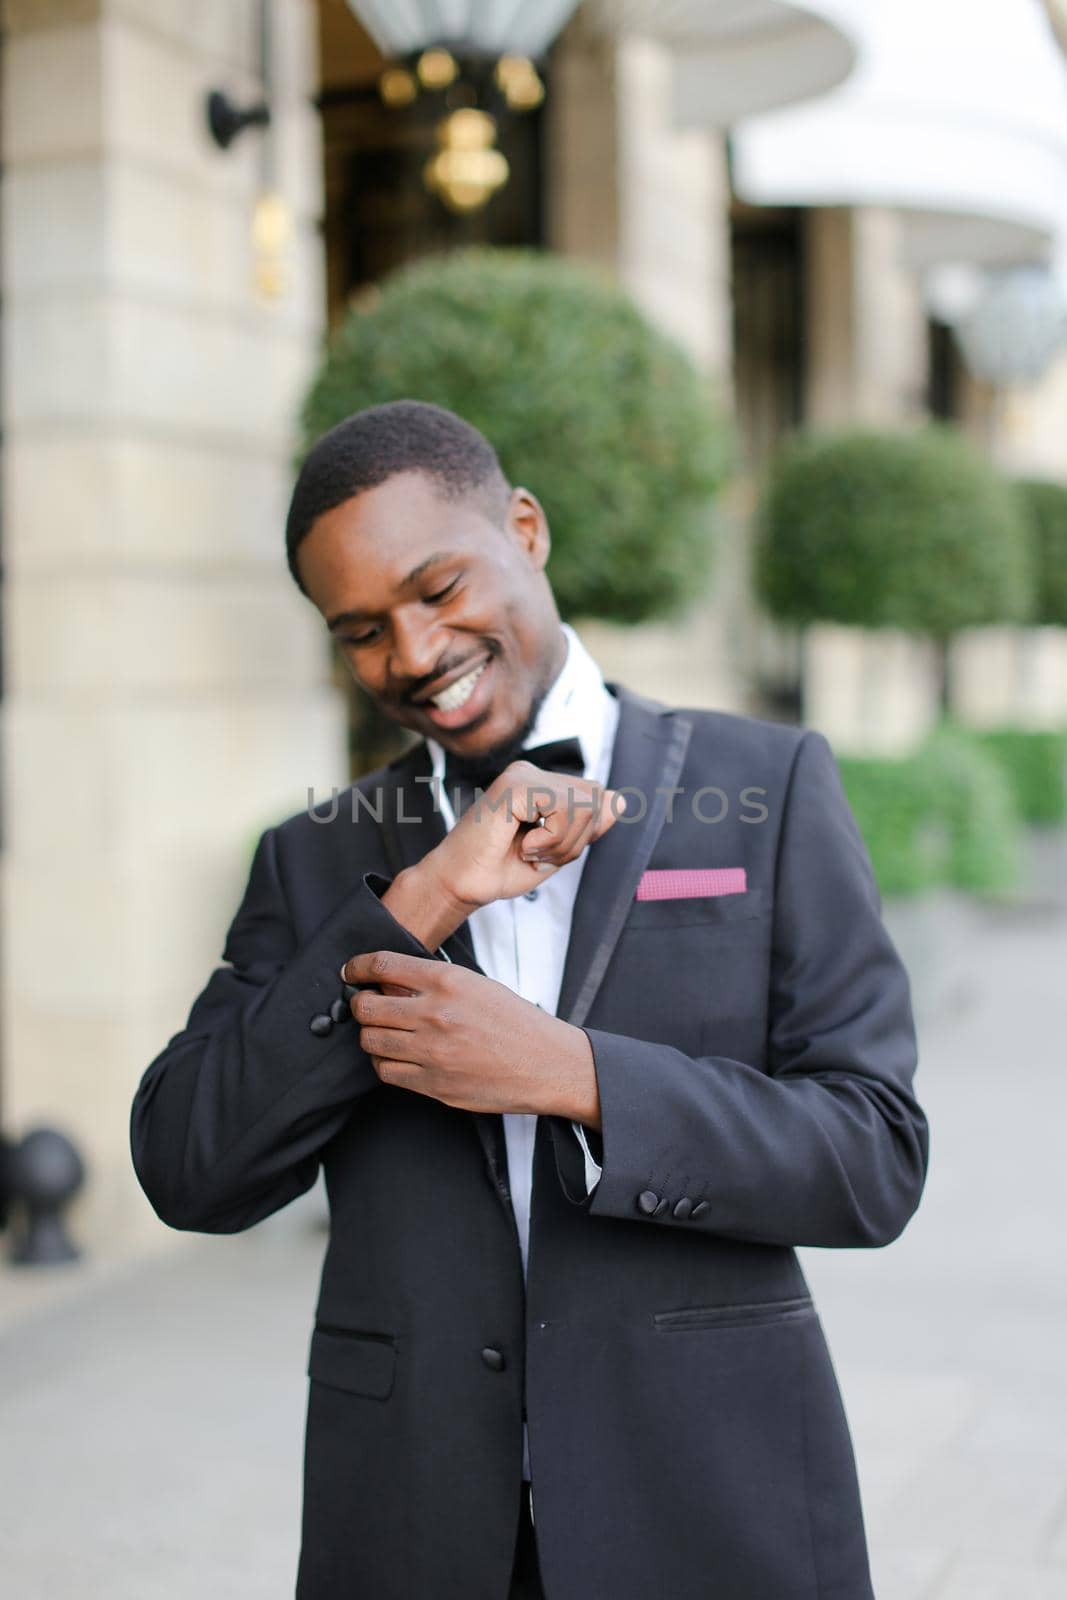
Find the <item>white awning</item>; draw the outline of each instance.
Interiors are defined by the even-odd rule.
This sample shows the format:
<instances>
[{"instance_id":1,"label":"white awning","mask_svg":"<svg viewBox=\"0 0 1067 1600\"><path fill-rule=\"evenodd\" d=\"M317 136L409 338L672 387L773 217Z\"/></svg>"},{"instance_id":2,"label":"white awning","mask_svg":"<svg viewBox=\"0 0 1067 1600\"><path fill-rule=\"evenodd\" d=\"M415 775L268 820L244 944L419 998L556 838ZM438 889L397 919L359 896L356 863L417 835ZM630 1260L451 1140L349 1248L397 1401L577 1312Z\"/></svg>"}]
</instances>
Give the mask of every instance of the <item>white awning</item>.
<instances>
[{"instance_id":1,"label":"white awning","mask_svg":"<svg viewBox=\"0 0 1067 1600\"><path fill-rule=\"evenodd\" d=\"M739 119L819 95L841 83L852 70L856 53L850 34L839 25L837 0L657 0L593 0L589 8L611 31L637 34L656 39L672 49L674 118L677 125L727 127Z\"/></svg>"},{"instance_id":2,"label":"white awning","mask_svg":"<svg viewBox=\"0 0 1067 1600\"><path fill-rule=\"evenodd\" d=\"M437 45L471 49L491 55L509 54L538 56L549 46L576 7L577 0L347 0L350 7L384 55L401 56Z\"/></svg>"},{"instance_id":3,"label":"white awning","mask_svg":"<svg viewBox=\"0 0 1067 1600\"><path fill-rule=\"evenodd\" d=\"M733 174L738 195L753 204L773 205L894 207L906 215L906 253L917 267L952 261L1001 266L1049 259L1067 207L1067 71L1040 0L833 0L839 16L859 41L859 60L851 79L819 102L746 119L733 129Z\"/></svg>"}]
</instances>

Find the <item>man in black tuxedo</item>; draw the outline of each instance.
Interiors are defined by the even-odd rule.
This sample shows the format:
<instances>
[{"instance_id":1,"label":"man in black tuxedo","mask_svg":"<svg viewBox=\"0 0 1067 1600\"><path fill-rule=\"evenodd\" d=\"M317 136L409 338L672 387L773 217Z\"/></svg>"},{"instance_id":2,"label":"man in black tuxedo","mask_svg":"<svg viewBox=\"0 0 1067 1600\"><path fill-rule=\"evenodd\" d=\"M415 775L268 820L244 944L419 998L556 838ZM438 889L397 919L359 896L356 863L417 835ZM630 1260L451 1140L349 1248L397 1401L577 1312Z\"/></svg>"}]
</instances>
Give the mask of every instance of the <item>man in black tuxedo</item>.
<instances>
[{"instance_id":1,"label":"man in black tuxedo","mask_svg":"<svg viewBox=\"0 0 1067 1600\"><path fill-rule=\"evenodd\" d=\"M871 1589L851 1444L829 1356L794 1246L877 1247L897 1237L918 1204L927 1167L927 1128L911 1089L917 1055L905 973L880 920L879 897L826 740L816 733L706 710L670 708L603 679L574 632L560 622L546 573L549 527L535 496L506 482L485 438L449 412L406 401L359 413L323 437L302 466L287 521L290 567L369 695L418 739L408 753L336 797L263 833L223 956L181 1030L146 1070L132 1105L132 1149L138 1177L158 1214L175 1228L224 1233L249 1228L325 1177L332 1224L310 1345L299 1600L661 1600L869 1600Z\"/></svg>"}]
</instances>

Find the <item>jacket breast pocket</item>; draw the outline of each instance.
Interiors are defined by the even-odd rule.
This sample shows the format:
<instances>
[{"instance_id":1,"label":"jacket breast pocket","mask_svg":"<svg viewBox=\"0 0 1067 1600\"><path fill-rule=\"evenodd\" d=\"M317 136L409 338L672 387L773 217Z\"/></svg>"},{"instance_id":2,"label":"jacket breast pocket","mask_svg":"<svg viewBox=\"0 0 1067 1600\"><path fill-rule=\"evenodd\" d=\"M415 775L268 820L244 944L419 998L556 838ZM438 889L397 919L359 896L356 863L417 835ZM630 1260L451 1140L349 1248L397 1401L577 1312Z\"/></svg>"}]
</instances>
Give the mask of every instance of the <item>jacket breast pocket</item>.
<instances>
[{"instance_id":1,"label":"jacket breast pocket","mask_svg":"<svg viewBox=\"0 0 1067 1600\"><path fill-rule=\"evenodd\" d=\"M392 1335L356 1331L318 1325L312 1333L307 1370L310 1379L326 1386L374 1399L384 1400L391 1394L395 1377L396 1345Z\"/></svg>"},{"instance_id":2,"label":"jacket breast pocket","mask_svg":"<svg viewBox=\"0 0 1067 1600\"><path fill-rule=\"evenodd\" d=\"M761 917L769 907L764 889L754 888L741 893L654 900L635 900L629 909L625 926L626 931L699 925L706 928L729 927Z\"/></svg>"}]
</instances>

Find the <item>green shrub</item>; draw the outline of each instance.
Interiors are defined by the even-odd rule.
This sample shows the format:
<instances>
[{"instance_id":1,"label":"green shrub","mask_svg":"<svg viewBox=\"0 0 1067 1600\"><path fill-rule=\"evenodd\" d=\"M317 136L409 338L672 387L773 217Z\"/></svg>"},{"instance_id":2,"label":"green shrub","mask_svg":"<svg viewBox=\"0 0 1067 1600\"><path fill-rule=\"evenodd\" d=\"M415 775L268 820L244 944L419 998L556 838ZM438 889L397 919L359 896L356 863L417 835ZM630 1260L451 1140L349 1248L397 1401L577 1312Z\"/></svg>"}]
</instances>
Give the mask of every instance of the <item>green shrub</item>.
<instances>
[{"instance_id":1,"label":"green shrub","mask_svg":"<svg viewBox=\"0 0 1067 1600\"><path fill-rule=\"evenodd\" d=\"M894 627L943 639L969 625L1026 618L1032 601L1031 544L1020 498L959 432L940 424L909 433L854 432L804 436L783 452L772 471L758 521L755 567L757 589L772 616L798 623L825 621L869 627Z\"/></svg>"},{"instance_id":2,"label":"green shrub","mask_svg":"<svg viewBox=\"0 0 1067 1600\"><path fill-rule=\"evenodd\" d=\"M914 756L899 759L839 757L839 762L846 793L869 852L882 895L913 895L937 886L947 886L991 897L1007 895L1018 885L1022 867L1020 820L1010 785L998 762L961 731L943 724Z\"/></svg>"},{"instance_id":3,"label":"green shrub","mask_svg":"<svg viewBox=\"0 0 1067 1600\"><path fill-rule=\"evenodd\" d=\"M929 771L918 757L897 759L838 757L838 763L849 802L869 852L882 896L918 894L943 880L944 840L936 816Z\"/></svg>"},{"instance_id":4,"label":"green shrub","mask_svg":"<svg viewBox=\"0 0 1067 1600\"><path fill-rule=\"evenodd\" d=\"M1019 883L1023 866L1021 823L1012 788L999 763L977 745L969 735L946 723L933 732L920 756L927 765L934 791L937 817L943 821L946 850L942 881L957 888L991 896L1006 895Z\"/></svg>"},{"instance_id":5,"label":"green shrub","mask_svg":"<svg viewBox=\"0 0 1067 1600\"><path fill-rule=\"evenodd\" d=\"M973 732L968 735L996 761L1005 775L1014 795L1017 808L1024 821L1036 825L1057 825L1067 820L1067 731L998 729Z\"/></svg>"},{"instance_id":6,"label":"green shrub","mask_svg":"<svg viewBox=\"0 0 1067 1600\"><path fill-rule=\"evenodd\" d=\"M1067 485L1045 480L1020 480L1016 485L1033 532L1035 573L1035 600L1033 620L1038 623L1067 627Z\"/></svg>"},{"instance_id":7,"label":"green shrub","mask_svg":"<svg viewBox=\"0 0 1067 1600\"><path fill-rule=\"evenodd\" d=\"M596 616L629 623L671 614L698 594L709 566L712 542L711 500L724 479L731 450L729 429L699 374L681 348L654 329L625 295L591 272L548 255L522 251L471 250L418 262L389 278L367 308L354 309L334 335L301 415L305 446L356 409L401 397L436 402L459 413L488 435L510 480L530 488L545 505L553 534L549 575L563 616Z\"/></svg>"}]
</instances>

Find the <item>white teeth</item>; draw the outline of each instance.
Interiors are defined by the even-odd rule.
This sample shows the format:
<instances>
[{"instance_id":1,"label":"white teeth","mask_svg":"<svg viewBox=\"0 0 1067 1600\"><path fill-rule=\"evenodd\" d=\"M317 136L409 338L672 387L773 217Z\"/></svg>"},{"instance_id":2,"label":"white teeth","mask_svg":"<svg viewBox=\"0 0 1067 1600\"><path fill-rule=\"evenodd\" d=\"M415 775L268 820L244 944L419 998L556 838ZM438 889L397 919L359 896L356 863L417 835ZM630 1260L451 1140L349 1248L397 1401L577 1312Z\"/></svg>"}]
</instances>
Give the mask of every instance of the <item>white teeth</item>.
<instances>
[{"instance_id":1,"label":"white teeth","mask_svg":"<svg viewBox=\"0 0 1067 1600\"><path fill-rule=\"evenodd\" d=\"M447 712L458 709L468 700L476 682L484 670L488 663L483 661L481 664L438 695L432 697L432 702L437 708Z\"/></svg>"}]
</instances>

